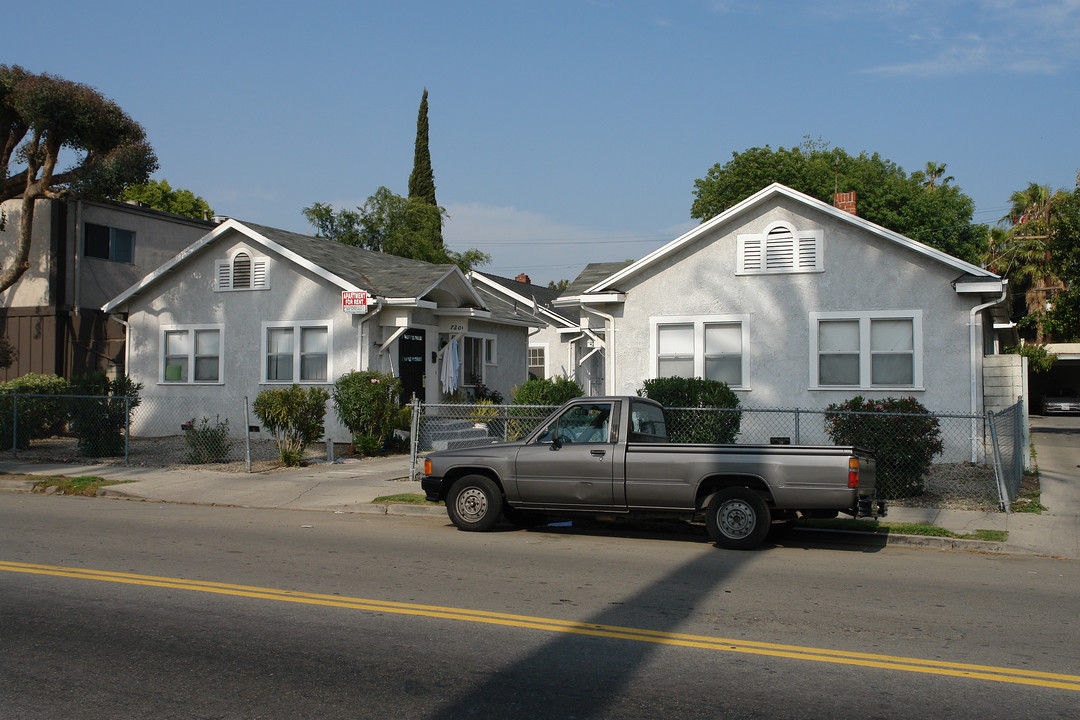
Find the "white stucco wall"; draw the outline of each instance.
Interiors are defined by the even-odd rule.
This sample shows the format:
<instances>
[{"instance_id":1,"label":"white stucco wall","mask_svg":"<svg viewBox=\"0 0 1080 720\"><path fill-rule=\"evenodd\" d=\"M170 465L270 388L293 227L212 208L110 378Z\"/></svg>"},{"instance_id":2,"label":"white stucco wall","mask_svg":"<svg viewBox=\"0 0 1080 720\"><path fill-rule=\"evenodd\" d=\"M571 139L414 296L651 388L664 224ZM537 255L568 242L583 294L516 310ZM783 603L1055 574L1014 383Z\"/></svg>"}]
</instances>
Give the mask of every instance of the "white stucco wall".
<instances>
[{"instance_id":1,"label":"white stucco wall","mask_svg":"<svg viewBox=\"0 0 1080 720\"><path fill-rule=\"evenodd\" d=\"M785 197L776 204L750 211L713 230L710 235L637 276L621 281L619 289L626 293L625 304L603 308L616 316L613 342L616 378L608 384L615 393L634 393L655 371L650 342L650 318L727 314L748 316L750 365L745 389L737 391L743 404L754 407L796 407L817 408L861 394L866 397L913 396L931 410L968 411L970 403L969 301L956 295L950 283L960 272ZM912 389L810 389L810 312L922 310L923 338L923 387ZM791 223L797 230L822 229L824 234L824 272L762 275L736 275L736 238L739 233L761 233L768 224L781 220Z\"/></svg>"},{"instance_id":2,"label":"white stucco wall","mask_svg":"<svg viewBox=\"0 0 1080 720\"><path fill-rule=\"evenodd\" d=\"M48 306L53 302L50 291L49 277L56 261L50 254L52 227L52 213L49 200L37 200L35 206L28 268L13 287L0 294L0 304L6 308ZM6 219L5 226L0 235L0 266L9 268L15 256L22 213L20 199L4 201L0 207Z\"/></svg>"}]
</instances>

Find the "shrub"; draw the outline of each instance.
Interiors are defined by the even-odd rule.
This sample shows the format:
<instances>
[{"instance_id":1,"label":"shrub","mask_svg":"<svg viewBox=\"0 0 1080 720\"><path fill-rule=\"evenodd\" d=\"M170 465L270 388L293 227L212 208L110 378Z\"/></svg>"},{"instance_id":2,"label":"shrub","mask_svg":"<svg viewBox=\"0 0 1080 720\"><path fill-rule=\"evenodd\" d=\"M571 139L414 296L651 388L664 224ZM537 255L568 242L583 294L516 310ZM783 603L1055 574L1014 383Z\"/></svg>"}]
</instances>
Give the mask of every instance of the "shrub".
<instances>
[{"instance_id":1,"label":"shrub","mask_svg":"<svg viewBox=\"0 0 1080 720\"><path fill-rule=\"evenodd\" d=\"M740 429L741 423L741 412L737 411L740 401L736 394L723 382L699 378L664 377L645 381L642 388L637 391L638 396L652 399L671 409L666 410L667 427L671 441L678 443L733 443Z\"/></svg>"},{"instance_id":2,"label":"shrub","mask_svg":"<svg viewBox=\"0 0 1080 720\"><path fill-rule=\"evenodd\" d=\"M191 463L208 463L225 462L234 443L230 437L229 420L221 422L219 417L212 425L207 417L203 417L197 427L194 419L182 425L189 450L187 460Z\"/></svg>"},{"instance_id":3,"label":"shrub","mask_svg":"<svg viewBox=\"0 0 1080 720\"><path fill-rule=\"evenodd\" d=\"M924 477L932 465L932 459L943 451L938 419L931 415L914 397L876 400L856 396L848 401L829 405L825 417L825 428L831 439L837 444L858 446L875 452L877 466L877 495L886 499L913 497L925 492Z\"/></svg>"},{"instance_id":4,"label":"shrub","mask_svg":"<svg viewBox=\"0 0 1080 720\"><path fill-rule=\"evenodd\" d=\"M76 434L79 452L91 457L104 457L122 455L125 450L125 432L130 421L130 413L141 403L138 394L144 385L134 382L128 375L111 380L101 371L92 375L73 378L70 387L70 394L78 396L101 396L97 397L80 397L71 399L68 413L71 430Z\"/></svg>"},{"instance_id":5,"label":"shrub","mask_svg":"<svg viewBox=\"0 0 1080 720\"><path fill-rule=\"evenodd\" d=\"M62 432L66 423L65 400L57 398L39 396L65 395L69 386L68 381L55 375L28 374L0 384L0 447L10 450L15 429L12 425L14 420L15 400L10 394L18 394L17 449L28 449L31 439L48 437Z\"/></svg>"},{"instance_id":6,"label":"shrub","mask_svg":"<svg viewBox=\"0 0 1080 720\"><path fill-rule=\"evenodd\" d=\"M14 363L18 356L17 349L11 343L6 336L0 335L0 369L5 369L9 367Z\"/></svg>"},{"instance_id":7,"label":"shrub","mask_svg":"<svg viewBox=\"0 0 1080 720\"><path fill-rule=\"evenodd\" d=\"M354 371L342 376L335 382L332 395L338 419L349 429L353 437L354 448L363 455L375 455L386 446L393 431L399 411L400 380L389 375L370 371Z\"/></svg>"},{"instance_id":8,"label":"shrub","mask_svg":"<svg viewBox=\"0 0 1080 720\"><path fill-rule=\"evenodd\" d=\"M582 396L584 392L580 385L575 381L565 377L555 377L542 379L538 378L529 380L511 391L513 405L560 405L574 398Z\"/></svg>"},{"instance_id":9,"label":"shrub","mask_svg":"<svg viewBox=\"0 0 1080 720\"><path fill-rule=\"evenodd\" d=\"M302 388L294 384L291 388L260 391L253 405L254 412L261 422L274 436L282 463L287 466L299 466L305 449L324 434L325 405L330 396L326 390L320 387Z\"/></svg>"}]
</instances>

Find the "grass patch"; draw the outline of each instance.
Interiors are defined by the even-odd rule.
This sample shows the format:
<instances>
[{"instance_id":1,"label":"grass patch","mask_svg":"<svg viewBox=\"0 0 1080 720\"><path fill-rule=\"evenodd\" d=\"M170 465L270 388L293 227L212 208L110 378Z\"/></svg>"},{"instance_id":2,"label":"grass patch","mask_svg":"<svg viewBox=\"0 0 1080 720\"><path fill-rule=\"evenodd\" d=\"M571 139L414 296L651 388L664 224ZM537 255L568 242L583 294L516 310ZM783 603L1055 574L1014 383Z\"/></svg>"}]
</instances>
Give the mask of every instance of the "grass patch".
<instances>
[{"instance_id":1,"label":"grass patch","mask_svg":"<svg viewBox=\"0 0 1080 720\"><path fill-rule=\"evenodd\" d=\"M1039 514L1048 509L1041 504L1041 490L1035 490L1025 491L1020 493L1010 506L1011 511L1017 513L1028 513Z\"/></svg>"},{"instance_id":2,"label":"grass patch","mask_svg":"<svg viewBox=\"0 0 1080 720\"><path fill-rule=\"evenodd\" d=\"M404 493L396 494L377 497L371 502L377 504L404 504L417 505L440 506L444 504L441 502L428 502L424 494Z\"/></svg>"},{"instance_id":3,"label":"grass patch","mask_svg":"<svg viewBox=\"0 0 1080 720\"><path fill-rule=\"evenodd\" d=\"M34 483L33 491L39 493L46 493L51 488L57 488L52 494L87 496L95 496L98 488L108 486L133 482L129 480L109 480L96 476L64 477L46 477Z\"/></svg>"},{"instance_id":4,"label":"grass patch","mask_svg":"<svg viewBox=\"0 0 1080 720\"><path fill-rule=\"evenodd\" d=\"M977 530L973 533L961 534L933 525L910 523L896 523L836 518L838 519L809 519L797 521L797 526L805 527L889 534L889 533L958 539L971 539L995 542L1005 542L1008 536L1007 531L987 530Z\"/></svg>"}]
</instances>

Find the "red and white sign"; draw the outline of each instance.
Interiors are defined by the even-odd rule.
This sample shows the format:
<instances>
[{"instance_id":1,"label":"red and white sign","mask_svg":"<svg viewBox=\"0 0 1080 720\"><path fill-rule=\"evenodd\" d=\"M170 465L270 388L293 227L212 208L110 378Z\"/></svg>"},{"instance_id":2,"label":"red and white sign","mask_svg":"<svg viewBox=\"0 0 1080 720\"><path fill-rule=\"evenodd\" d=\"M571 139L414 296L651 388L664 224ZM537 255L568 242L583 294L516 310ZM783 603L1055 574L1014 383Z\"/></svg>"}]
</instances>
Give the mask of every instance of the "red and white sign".
<instances>
[{"instance_id":1,"label":"red and white sign","mask_svg":"<svg viewBox=\"0 0 1080 720\"><path fill-rule=\"evenodd\" d=\"M347 313L356 314L365 314L368 310L368 306L372 299L366 291L342 291L342 310Z\"/></svg>"}]
</instances>

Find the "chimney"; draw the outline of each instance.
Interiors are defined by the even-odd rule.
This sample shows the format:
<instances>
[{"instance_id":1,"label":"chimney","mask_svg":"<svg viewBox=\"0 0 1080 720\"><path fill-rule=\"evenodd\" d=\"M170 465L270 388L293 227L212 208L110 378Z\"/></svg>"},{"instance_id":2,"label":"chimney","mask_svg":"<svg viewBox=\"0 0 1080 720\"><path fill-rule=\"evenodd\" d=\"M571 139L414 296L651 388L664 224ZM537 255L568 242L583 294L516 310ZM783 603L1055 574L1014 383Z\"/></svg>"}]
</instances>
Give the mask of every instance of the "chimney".
<instances>
[{"instance_id":1,"label":"chimney","mask_svg":"<svg viewBox=\"0 0 1080 720\"><path fill-rule=\"evenodd\" d=\"M834 206L837 208L857 216L856 207L856 191L850 192L839 192L834 195Z\"/></svg>"},{"instance_id":2,"label":"chimney","mask_svg":"<svg viewBox=\"0 0 1080 720\"><path fill-rule=\"evenodd\" d=\"M531 284L531 280L529 276L524 273L520 273L515 277L515 281L528 284Z\"/></svg>"}]
</instances>

